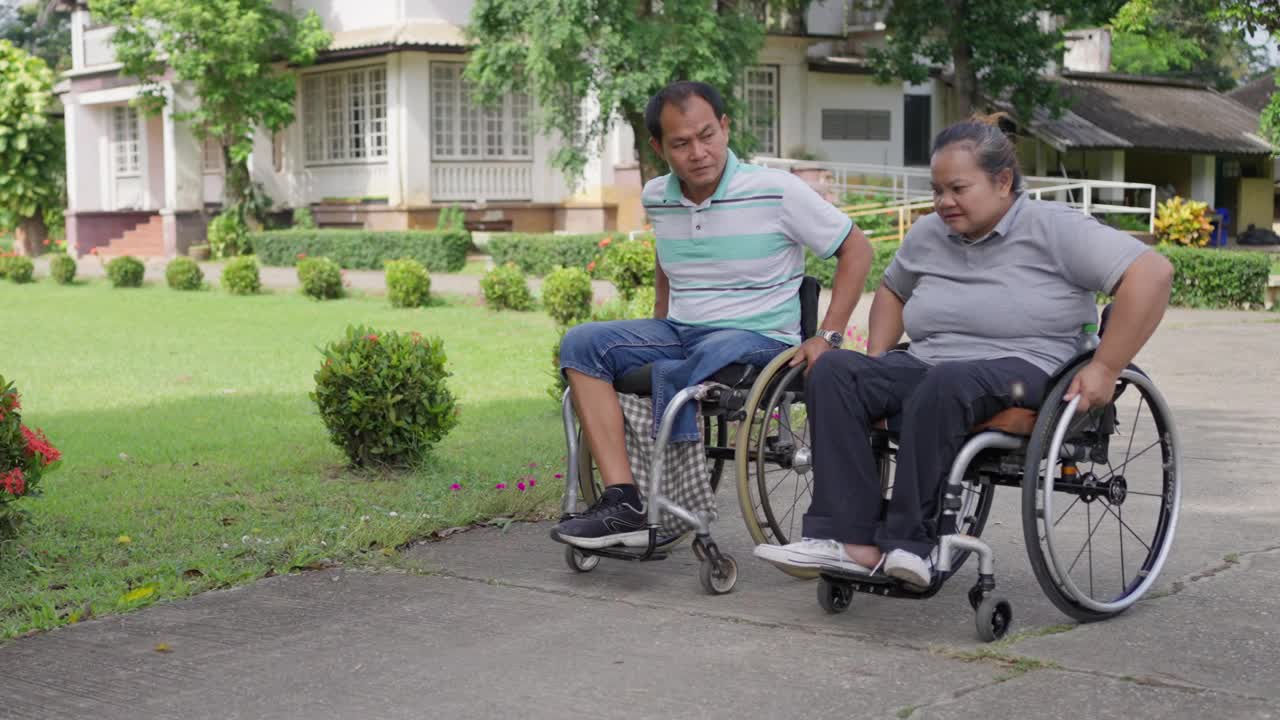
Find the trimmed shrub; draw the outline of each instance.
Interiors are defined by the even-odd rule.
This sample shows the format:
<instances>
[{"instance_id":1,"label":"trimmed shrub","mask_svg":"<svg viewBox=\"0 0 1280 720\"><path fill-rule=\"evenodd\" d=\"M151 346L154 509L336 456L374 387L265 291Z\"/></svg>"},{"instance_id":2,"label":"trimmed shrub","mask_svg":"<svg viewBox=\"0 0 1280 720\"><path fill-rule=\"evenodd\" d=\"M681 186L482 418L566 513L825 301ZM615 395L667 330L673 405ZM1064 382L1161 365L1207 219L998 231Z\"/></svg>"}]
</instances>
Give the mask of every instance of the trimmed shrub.
<instances>
[{"instance_id":1,"label":"trimmed shrub","mask_svg":"<svg viewBox=\"0 0 1280 720\"><path fill-rule=\"evenodd\" d=\"M292 213L292 225L293 229L310 230L317 229L317 225L312 212L309 207L300 207L294 209Z\"/></svg>"},{"instance_id":2,"label":"trimmed shrub","mask_svg":"<svg viewBox=\"0 0 1280 720\"><path fill-rule=\"evenodd\" d=\"M203 286L204 275L201 269L195 260L189 257L177 257L168 263L165 272L166 282L169 288L182 291L191 291L200 290Z\"/></svg>"},{"instance_id":3,"label":"trimmed shrub","mask_svg":"<svg viewBox=\"0 0 1280 720\"><path fill-rule=\"evenodd\" d=\"M577 267L567 267L554 270L544 278L542 289L542 305L558 325L567 327L590 317L593 292L590 277L586 271Z\"/></svg>"},{"instance_id":4,"label":"trimmed shrub","mask_svg":"<svg viewBox=\"0 0 1280 720\"><path fill-rule=\"evenodd\" d=\"M256 259L252 256L241 256L230 259L224 266L221 278L221 287L232 295L250 295L258 293L261 289L259 269Z\"/></svg>"},{"instance_id":5,"label":"trimmed shrub","mask_svg":"<svg viewBox=\"0 0 1280 720\"><path fill-rule=\"evenodd\" d=\"M136 258L127 255L112 259L106 265L106 273L111 284L116 288L134 288L141 287L145 271L145 265Z\"/></svg>"},{"instance_id":6,"label":"trimmed shrub","mask_svg":"<svg viewBox=\"0 0 1280 720\"><path fill-rule=\"evenodd\" d=\"M463 269L470 243L469 234L462 231L399 231L377 232L358 230L296 229L250 233L250 242L261 262L268 266L294 266L301 257L318 256L330 258L344 268L359 269L383 269L386 260L404 258L414 258L432 272L457 272Z\"/></svg>"},{"instance_id":7,"label":"trimmed shrub","mask_svg":"<svg viewBox=\"0 0 1280 720\"><path fill-rule=\"evenodd\" d=\"M607 239L611 242L624 236L606 233L582 235L534 234L510 233L493 235L487 247L495 265L514 264L527 274L543 277L558 267L575 267L584 268L595 277L602 277L599 259L602 252L601 242Z\"/></svg>"},{"instance_id":8,"label":"trimmed shrub","mask_svg":"<svg viewBox=\"0 0 1280 720\"><path fill-rule=\"evenodd\" d=\"M6 274L9 280L15 283L22 284L33 282L34 264L31 258L24 256L15 256L8 259Z\"/></svg>"},{"instance_id":9,"label":"trimmed shrub","mask_svg":"<svg viewBox=\"0 0 1280 720\"><path fill-rule=\"evenodd\" d=\"M462 208L456 205L451 205L441 210L437 220L437 229L442 230L466 231L465 225L466 213Z\"/></svg>"},{"instance_id":10,"label":"trimmed shrub","mask_svg":"<svg viewBox=\"0 0 1280 720\"><path fill-rule=\"evenodd\" d=\"M385 274L389 300L393 307L419 307L428 304L430 299L431 277L421 263L412 259L387 261Z\"/></svg>"},{"instance_id":11,"label":"trimmed shrub","mask_svg":"<svg viewBox=\"0 0 1280 720\"><path fill-rule=\"evenodd\" d=\"M647 239L610 242L602 239L606 247L603 259L602 274L612 282L624 299L630 300L638 287L654 287L655 279L656 253L652 242Z\"/></svg>"},{"instance_id":12,"label":"trimmed shrub","mask_svg":"<svg viewBox=\"0 0 1280 720\"><path fill-rule=\"evenodd\" d=\"M487 304L493 309L530 310L533 306L533 299L528 287L524 273L515 264L507 264L496 268L485 275L480 283Z\"/></svg>"},{"instance_id":13,"label":"trimmed shrub","mask_svg":"<svg viewBox=\"0 0 1280 720\"><path fill-rule=\"evenodd\" d=\"M303 292L307 296L320 300L341 298L344 294L341 271L337 263L327 258L320 257L316 258L302 258L297 265L297 276Z\"/></svg>"},{"instance_id":14,"label":"trimmed shrub","mask_svg":"<svg viewBox=\"0 0 1280 720\"><path fill-rule=\"evenodd\" d=\"M1225 251L1216 249L1162 245L1155 248L1174 265L1174 276L1170 301L1173 305L1203 308L1261 307L1270 270L1270 259L1266 253Z\"/></svg>"},{"instance_id":15,"label":"trimmed shrub","mask_svg":"<svg viewBox=\"0 0 1280 720\"><path fill-rule=\"evenodd\" d=\"M873 261L864 286L864 292L873 292L879 285L885 270L888 266L901 244L896 241L878 241L872 243L873 253ZM806 251L805 274L816 277L823 288L831 288L838 259L834 256L824 260Z\"/></svg>"},{"instance_id":16,"label":"trimmed shrub","mask_svg":"<svg viewBox=\"0 0 1280 720\"><path fill-rule=\"evenodd\" d=\"M656 289L652 287L641 287L636 289L632 297L627 303L626 315L628 319L645 319L653 317L656 301Z\"/></svg>"},{"instance_id":17,"label":"trimmed shrub","mask_svg":"<svg viewBox=\"0 0 1280 720\"><path fill-rule=\"evenodd\" d=\"M18 526L23 515L12 504L21 497L39 494L38 485L44 475L57 469L62 455L38 429L33 430L22 423L20 396L13 384L0 375L0 536L11 536Z\"/></svg>"},{"instance_id":18,"label":"trimmed shrub","mask_svg":"<svg viewBox=\"0 0 1280 720\"><path fill-rule=\"evenodd\" d=\"M438 337L428 339L415 332L405 335L362 327L348 327L345 337L323 348L324 362L315 375L316 390L311 394L332 440L355 466L408 466L421 460L457 423L456 402L445 381L449 377L443 343Z\"/></svg>"},{"instance_id":19,"label":"trimmed shrub","mask_svg":"<svg viewBox=\"0 0 1280 720\"><path fill-rule=\"evenodd\" d=\"M207 237L212 256L216 258L227 258L236 256L250 251L251 245L248 228L240 212L233 209L222 212L209 223L207 230Z\"/></svg>"},{"instance_id":20,"label":"trimmed shrub","mask_svg":"<svg viewBox=\"0 0 1280 720\"><path fill-rule=\"evenodd\" d=\"M52 257L50 261L50 274L57 284L65 285L70 284L74 281L77 269L77 263L73 258L65 254L59 254Z\"/></svg>"}]
</instances>

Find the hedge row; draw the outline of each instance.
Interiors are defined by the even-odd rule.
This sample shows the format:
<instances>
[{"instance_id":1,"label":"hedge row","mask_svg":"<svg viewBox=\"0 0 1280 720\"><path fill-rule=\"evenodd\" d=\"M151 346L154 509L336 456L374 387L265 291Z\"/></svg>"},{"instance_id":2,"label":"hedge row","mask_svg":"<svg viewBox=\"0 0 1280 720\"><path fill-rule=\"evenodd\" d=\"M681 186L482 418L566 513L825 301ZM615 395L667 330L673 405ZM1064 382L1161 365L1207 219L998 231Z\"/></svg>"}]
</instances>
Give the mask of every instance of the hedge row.
<instances>
[{"instance_id":1,"label":"hedge row","mask_svg":"<svg viewBox=\"0 0 1280 720\"><path fill-rule=\"evenodd\" d=\"M344 268L359 269L382 269L385 261L406 258L417 260L431 272L458 272L464 268L470 241L468 232L455 230L417 231L381 231L318 229L292 229L251 233L249 242L262 264L272 266L294 266L300 255L306 257L322 256L330 258Z\"/></svg>"},{"instance_id":2,"label":"hedge row","mask_svg":"<svg viewBox=\"0 0 1280 720\"><path fill-rule=\"evenodd\" d=\"M1174 305L1201 308L1233 308L1247 305L1256 309L1262 306L1270 269L1270 257L1268 253L1228 251L1213 249L1162 245L1155 248L1169 259L1175 269L1170 303Z\"/></svg>"},{"instance_id":3,"label":"hedge row","mask_svg":"<svg viewBox=\"0 0 1280 720\"><path fill-rule=\"evenodd\" d=\"M488 244L488 250L496 266L512 263L529 275L545 276L557 267L576 267L585 269L602 254L600 243L607 238L612 242L624 239L626 235L619 233L602 233L573 235L525 233L508 233L492 236ZM595 275L599 275L599 269L593 266L590 271Z\"/></svg>"},{"instance_id":4,"label":"hedge row","mask_svg":"<svg viewBox=\"0 0 1280 720\"><path fill-rule=\"evenodd\" d=\"M864 292L873 292L879 285L882 276L900 245L898 241L878 241L871 244L874 254L871 268L866 279ZM834 256L824 260L811 253L806 253L806 274L816 277L823 288L831 288L838 259Z\"/></svg>"}]
</instances>

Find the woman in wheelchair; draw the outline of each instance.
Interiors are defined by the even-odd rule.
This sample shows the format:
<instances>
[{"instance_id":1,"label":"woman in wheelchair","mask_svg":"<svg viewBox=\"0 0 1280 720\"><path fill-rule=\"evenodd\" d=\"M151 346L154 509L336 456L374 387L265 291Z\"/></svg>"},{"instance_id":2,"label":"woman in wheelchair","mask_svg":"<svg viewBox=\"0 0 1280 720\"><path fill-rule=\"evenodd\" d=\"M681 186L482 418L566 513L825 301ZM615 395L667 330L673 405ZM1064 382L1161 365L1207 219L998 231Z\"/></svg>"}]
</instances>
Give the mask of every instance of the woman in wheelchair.
<instances>
[{"instance_id":1,"label":"woman in wheelchair","mask_svg":"<svg viewBox=\"0 0 1280 720\"><path fill-rule=\"evenodd\" d=\"M908 587L925 588L933 582L939 535L956 529L936 526L945 481L958 452L974 431L1008 408L1039 409L1056 370L1078 354L1082 326L1097 323L1096 293L1114 295L1106 333L1090 361L1073 378L1064 401L1079 397L1078 411L1111 403L1118 378L1157 327L1166 308L1172 280L1172 265L1138 240L1064 204L1032 199L1023 191L1014 146L991 118L977 118L946 128L934 141L931 159L934 212L912 225L873 299L868 354L836 350L823 354L812 366L804 390L813 448L813 500L802 521L802 540L783 545L759 544L754 554L783 568L833 569L844 574L885 574ZM885 419L897 434L897 468L887 509L882 512L884 489L869 436ZM895 348L905 330L912 341L907 349Z\"/></svg>"}]
</instances>

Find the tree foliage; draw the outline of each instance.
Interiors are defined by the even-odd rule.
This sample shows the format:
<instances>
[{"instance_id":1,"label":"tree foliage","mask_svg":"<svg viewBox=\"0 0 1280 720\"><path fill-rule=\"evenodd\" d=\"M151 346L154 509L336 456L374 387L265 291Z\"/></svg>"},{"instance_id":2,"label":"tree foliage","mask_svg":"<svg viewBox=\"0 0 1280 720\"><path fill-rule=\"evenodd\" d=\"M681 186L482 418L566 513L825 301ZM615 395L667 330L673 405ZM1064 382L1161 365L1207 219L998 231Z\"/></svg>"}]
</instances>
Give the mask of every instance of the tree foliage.
<instances>
[{"instance_id":1,"label":"tree foliage","mask_svg":"<svg viewBox=\"0 0 1280 720\"><path fill-rule=\"evenodd\" d=\"M52 93L53 75L45 62L16 47L7 40L0 40L0 231L19 229L19 238L24 244L18 249L25 254L34 254L39 248L30 246L44 238L44 213L61 207L64 166L63 136L59 125L49 113L56 101Z\"/></svg>"},{"instance_id":2,"label":"tree foliage","mask_svg":"<svg viewBox=\"0 0 1280 720\"><path fill-rule=\"evenodd\" d=\"M765 27L755 2L650 2L646 0L477 0L468 30L475 47L465 75L479 100L491 103L514 89L528 92L535 104L534 127L568 139L552 160L571 180L580 177L590 151L600 145L616 118L632 128L644 180L660 173L660 161L648 150L642 114L649 97L674 80L704 81L718 88L728 101L731 118L743 118L739 89L745 68L754 63L764 40ZM731 145L740 154L748 154L757 144L742 121L731 125ZM791 0L780 7L802 9L808 0Z\"/></svg>"},{"instance_id":3,"label":"tree foliage","mask_svg":"<svg viewBox=\"0 0 1280 720\"><path fill-rule=\"evenodd\" d=\"M922 83L933 68L951 65L962 116L994 99L1009 101L1024 118L1038 107L1058 112L1066 102L1054 84L1045 78L1042 72L1061 60L1065 36L1052 17L1066 18L1068 24L1081 21L1089 22L1116 8L1113 0L899 0L888 1L886 47L871 49L870 56L878 80L885 83L894 79Z\"/></svg>"},{"instance_id":4,"label":"tree foliage","mask_svg":"<svg viewBox=\"0 0 1280 720\"><path fill-rule=\"evenodd\" d=\"M91 0L90 9L98 17L119 27L112 40L124 74L140 78L146 87L138 103L149 112L157 112L169 99L160 78L171 68L176 81L188 86L199 100L195 107L174 113L177 120L188 123L198 139L214 138L222 145L226 164L226 204L238 208L251 199L247 161L253 146L253 131L258 127L274 133L294 122L295 77L285 65L300 66L311 64L330 40L314 10L300 18L276 9L270 0Z\"/></svg>"},{"instance_id":5,"label":"tree foliage","mask_svg":"<svg viewBox=\"0 0 1280 720\"><path fill-rule=\"evenodd\" d=\"M1228 90L1258 70L1261 64L1259 50L1248 45L1242 26L1213 19L1220 7L1220 0L1131 0L1122 6L1113 19L1112 68L1118 72L1147 75L1170 75L1212 84L1220 90Z\"/></svg>"},{"instance_id":6,"label":"tree foliage","mask_svg":"<svg viewBox=\"0 0 1280 720\"><path fill-rule=\"evenodd\" d=\"M16 6L0 4L0 39L6 39L27 52L43 60L57 73L71 68L71 48L70 15L63 7L59 0L40 0L36 3Z\"/></svg>"}]
</instances>

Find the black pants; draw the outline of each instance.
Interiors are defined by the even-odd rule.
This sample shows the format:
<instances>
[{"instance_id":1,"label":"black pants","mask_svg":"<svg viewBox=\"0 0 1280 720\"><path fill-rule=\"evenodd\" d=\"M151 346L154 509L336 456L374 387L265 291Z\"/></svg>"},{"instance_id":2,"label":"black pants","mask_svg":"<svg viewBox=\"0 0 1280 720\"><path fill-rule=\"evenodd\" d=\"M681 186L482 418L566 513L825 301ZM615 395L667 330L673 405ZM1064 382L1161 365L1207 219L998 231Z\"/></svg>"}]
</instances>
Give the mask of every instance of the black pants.
<instances>
[{"instance_id":1,"label":"black pants","mask_svg":"<svg viewBox=\"0 0 1280 720\"><path fill-rule=\"evenodd\" d=\"M1049 375L1025 360L1010 358L929 365L902 350L872 358L852 351L830 351L819 357L806 382L806 402L813 448L814 485L811 506L803 521L803 537L879 546L885 552L900 548L925 558L937 542L926 522L934 516L949 469L973 426L1012 406L1040 407ZM881 483L868 437L872 423L902 413L896 475L887 517L880 523Z\"/></svg>"}]
</instances>

